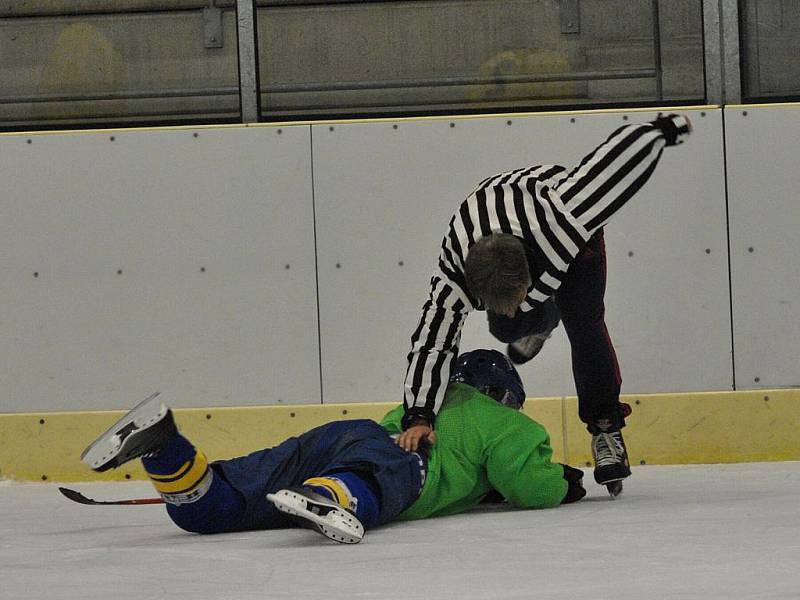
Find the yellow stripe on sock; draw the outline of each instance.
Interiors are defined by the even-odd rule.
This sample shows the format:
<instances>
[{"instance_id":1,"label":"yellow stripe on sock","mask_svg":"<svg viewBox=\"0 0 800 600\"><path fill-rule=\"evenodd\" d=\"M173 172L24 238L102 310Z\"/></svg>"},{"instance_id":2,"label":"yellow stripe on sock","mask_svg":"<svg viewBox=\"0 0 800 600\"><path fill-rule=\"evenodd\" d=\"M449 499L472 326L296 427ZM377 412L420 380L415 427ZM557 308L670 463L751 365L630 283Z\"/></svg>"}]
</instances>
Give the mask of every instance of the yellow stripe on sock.
<instances>
[{"instance_id":1,"label":"yellow stripe on sock","mask_svg":"<svg viewBox=\"0 0 800 600\"><path fill-rule=\"evenodd\" d=\"M307 479L303 484L304 485L320 486L328 489L333 493L337 503L346 508L350 506L350 500L349 495L340 482L332 478L320 477Z\"/></svg>"},{"instance_id":2,"label":"yellow stripe on sock","mask_svg":"<svg viewBox=\"0 0 800 600\"><path fill-rule=\"evenodd\" d=\"M184 476L194 464L195 458L192 459L183 464L178 470L171 474L153 474L148 472L148 475L151 480L162 482L174 481Z\"/></svg>"},{"instance_id":3,"label":"yellow stripe on sock","mask_svg":"<svg viewBox=\"0 0 800 600\"><path fill-rule=\"evenodd\" d=\"M177 476L156 476L150 475L153 484L156 490L161 493L182 493L190 491L201 482L209 467L207 459L203 453L198 451L193 461L190 461L191 465L184 474ZM158 477L169 479L169 481L160 481ZM179 473L187 467L184 465L177 473Z\"/></svg>"}]
</instances>

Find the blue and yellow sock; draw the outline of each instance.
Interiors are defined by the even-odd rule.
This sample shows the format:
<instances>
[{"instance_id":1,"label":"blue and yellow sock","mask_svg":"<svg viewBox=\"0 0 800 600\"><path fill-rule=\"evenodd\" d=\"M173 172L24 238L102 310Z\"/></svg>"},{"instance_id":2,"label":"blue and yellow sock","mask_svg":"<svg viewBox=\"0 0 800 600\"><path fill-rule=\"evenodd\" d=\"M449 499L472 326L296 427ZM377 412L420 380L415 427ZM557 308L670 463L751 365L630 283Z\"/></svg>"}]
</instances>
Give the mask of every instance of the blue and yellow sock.
<instances>
[{"instance_id":1,"label":"blue and yellow sock","mask_svg":"<svg viewBox=\"0 0 800 600\"><path fill-rule=\"evenodd\" d=\"M379 506L377 493L372 485L362 476L352 472L337 472L330 475L308 479L302 485L332 500L341 506L354 512L356 516L365 528L371 528L377 524L379 516Z\"/></svg>"},{"instance_id":2,"label":"blue and yellow sock","mask_svg":"<svg viewBox=\"0 0 800 600\"><path fill-rule=\"evenodd\" d=\"M187 531L199 533L217 533L241 529L241 521L246 511L246 504L241 494L210 466L204 454L198 450L182 435L176 434L154 455L142 458L143 465L153 484L167 504L167 512L175 524Z\"/></svg>"},{"instance_id":3,"label":"blue and yellow sock","mask_svg":"<svg viewBox=\"0 0 800 600\"><path fill-rule=\"evenodd\" d=\"M155 488L161 495L167 503L177 505L193 503L203 497L208 491L213 481L213 473L204 454L196 449L183 435L177 434L170 439L154 456L142 457L143 465Z\"/></svg>"}]
</instances>

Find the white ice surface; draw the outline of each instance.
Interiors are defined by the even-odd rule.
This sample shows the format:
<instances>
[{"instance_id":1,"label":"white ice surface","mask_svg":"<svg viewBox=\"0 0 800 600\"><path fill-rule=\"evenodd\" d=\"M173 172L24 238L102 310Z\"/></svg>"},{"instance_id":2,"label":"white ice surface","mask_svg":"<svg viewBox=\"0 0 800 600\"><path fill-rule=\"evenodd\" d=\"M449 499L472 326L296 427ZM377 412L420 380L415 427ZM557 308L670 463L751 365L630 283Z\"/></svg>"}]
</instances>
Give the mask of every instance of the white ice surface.
<instances>
[{"instance_id":1,"label":"white ice surface","mask_svg":"<svg viewBox=\"0 0 800 600\"><path fill-rule=\"evenodd\" d=\"M161 506L81 506L62 498L54 484L0 483L0 599L67 599L138 600L168 598L183 600L306 599L450 599L541 598L551 600L799 599L800 588L800 462L732 465L637 467L622 496L614 502L587 476L589 496L579 503L550 510L518 511L481 508L466 515L391 525L368 532L361 545L338 545L308 530L259 531L210 536L189 535L175 528ZM154 495L148 483L67 485L97 499L106 499Z\"/></svg>"}]
</instances>

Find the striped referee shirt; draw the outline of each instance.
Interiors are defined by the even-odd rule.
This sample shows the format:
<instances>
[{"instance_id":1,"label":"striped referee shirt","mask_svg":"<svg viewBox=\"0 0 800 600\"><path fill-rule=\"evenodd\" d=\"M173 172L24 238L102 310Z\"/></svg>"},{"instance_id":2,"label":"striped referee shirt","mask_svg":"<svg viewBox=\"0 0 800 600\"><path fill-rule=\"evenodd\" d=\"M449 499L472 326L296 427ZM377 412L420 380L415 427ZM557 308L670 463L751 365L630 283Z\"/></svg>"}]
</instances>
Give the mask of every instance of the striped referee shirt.
<instances>
[{"instance_id":1,"label":"striped referee shirt","mask_svg":"<svg viewBox=\"0 0 800 600\"><path fill-rule=\"evenodd\" d=\"M677 145L690 132L686 117L671 115L645 124L624 126L613 133L605 142L590 153L572 171L560 166L535 166L497 174L482 181L460 206L451 219L442 243L438 264L431 279L429 296L423 307L422 316L412 336L405 385L403 427L407 428L414 419L421 417L432 423L442 404L452 365L458 354L462 327L468 312L485 308L468 290L464 270L467 253L477 240L495 233L511 234L521 239L529 256L532 284L520 310L528 312L557 292L569 266L594 232L605 224L647 181L655 168L665 146Z\"/></svg>"}]
</instances>

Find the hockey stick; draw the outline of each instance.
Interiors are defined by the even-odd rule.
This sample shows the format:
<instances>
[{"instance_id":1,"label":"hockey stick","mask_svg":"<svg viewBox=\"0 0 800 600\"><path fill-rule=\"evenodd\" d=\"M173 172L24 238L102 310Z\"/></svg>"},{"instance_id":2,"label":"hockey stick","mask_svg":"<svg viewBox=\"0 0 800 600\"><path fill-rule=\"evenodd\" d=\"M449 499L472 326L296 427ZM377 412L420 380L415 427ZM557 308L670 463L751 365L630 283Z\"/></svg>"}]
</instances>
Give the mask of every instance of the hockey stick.
<instances>
[{"instance_id":1,"label":"hockey stick","mask_svg":"<svg viewBox=\"0 0 800 600\"><path fill-rule=\"evenodd\" d=\"M134 505L157 504L163 504L164 500L160 497L156 498L141 498L121 500L111 501L100 501L89 498L77 491L68 488L58 487L59 491L67 498L77 503L87 505Z\"/></svg>"}]
</instances>

